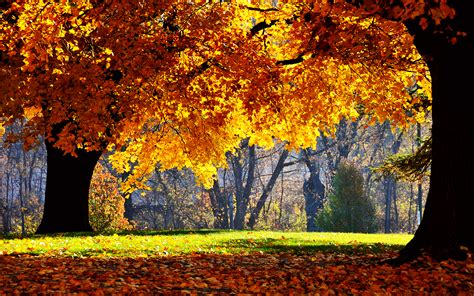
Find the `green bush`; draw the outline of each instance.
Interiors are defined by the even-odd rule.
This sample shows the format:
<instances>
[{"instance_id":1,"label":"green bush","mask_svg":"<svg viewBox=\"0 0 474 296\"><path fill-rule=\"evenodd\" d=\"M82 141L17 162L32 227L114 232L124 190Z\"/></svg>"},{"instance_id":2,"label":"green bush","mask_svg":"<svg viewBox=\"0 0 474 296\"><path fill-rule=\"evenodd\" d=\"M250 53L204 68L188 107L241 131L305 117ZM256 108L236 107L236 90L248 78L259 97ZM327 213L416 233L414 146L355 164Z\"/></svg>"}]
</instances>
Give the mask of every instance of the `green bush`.
<instances>
[{"instance_id":1,"label":"green bush","mask_svg":"<svg viewBox=\"0 0 474 296\"><path fill-rule=\"evenodd\" d=\"M362 174L353 164L345 163L341 163L338 168L333 181L333 193L328 196L328 200L323 209L316 218L316 223L323 231L340 232L356 232L369 233L376 232L377 228L375 210L374 206L370 199L364 193L364 179Z\"/></svg>"}]
</instances>

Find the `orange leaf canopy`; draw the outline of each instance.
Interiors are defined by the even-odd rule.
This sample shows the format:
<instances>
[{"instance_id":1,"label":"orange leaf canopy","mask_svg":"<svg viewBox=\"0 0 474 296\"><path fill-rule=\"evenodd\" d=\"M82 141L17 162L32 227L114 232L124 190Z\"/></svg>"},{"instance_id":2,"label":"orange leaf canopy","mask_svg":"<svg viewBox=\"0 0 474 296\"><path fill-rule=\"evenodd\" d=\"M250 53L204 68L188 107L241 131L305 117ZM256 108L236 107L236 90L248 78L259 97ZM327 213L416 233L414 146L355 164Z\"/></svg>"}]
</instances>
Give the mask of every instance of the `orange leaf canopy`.
<instances>
[{"instance_id":1,"label":"orange leaf canopy","mask_svg":"<svg viewBox=\"0 0 474 296\"><path fill-rule=\"evenodd\" d=\"M429 82L425 65L413 45L412 39L402 24L383 20L377 16L365 14L342 1L312 1L271 5L272 1L219 3L199 1L96 1L90 0L64 1L25 1L8 2L0 18L0 121L7 125L18 119L28 119L21 134L16 136L30 143L40 135L44 135L67 153L75 153L76 149L97 150L109 149L116 151L111 157L117 171L128 171L134 166L133 182L145 178L159 161L163 169L188 167L193 169L202 182L208 184L217 167L225 165L225 153L234 149L243 138L250 137L251 143L271 147L275 138L286 142L289 149L313 146L320 132L331 133L342 117L355 118L363 112L374 121L388 119L403 125L422 116L421 109L407 113L418 100L407 92L406 87L418 82L429 94Z\"/></svg>"}]
</instances>

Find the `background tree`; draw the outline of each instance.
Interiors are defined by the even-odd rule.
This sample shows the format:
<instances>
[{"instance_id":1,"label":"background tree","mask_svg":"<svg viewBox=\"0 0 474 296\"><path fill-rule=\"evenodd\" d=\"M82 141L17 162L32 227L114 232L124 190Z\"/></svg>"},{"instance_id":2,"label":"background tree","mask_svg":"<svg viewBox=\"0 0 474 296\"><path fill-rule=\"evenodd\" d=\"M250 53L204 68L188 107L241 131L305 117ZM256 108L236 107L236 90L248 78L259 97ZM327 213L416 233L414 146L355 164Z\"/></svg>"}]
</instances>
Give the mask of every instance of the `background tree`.
<instances>
[{"instance_id":1,"label":"background tree","mask_svg":"<svg viewBox=\"0 0 474 296\"><path fill-rule=\"evenodd\" d=\"M41 146L31 150L27 153L23 151L22 143L7 144L0 137L0 212L4 233L15 232L19 232L23 234L29 233L35 230L40 222L44 199L45 175L46 175L45 160L45 149ZM7 127L7 129L21 129L23 124L17 121L14 125Z\"/></svg>"},{"instance_id":2,"label":"background tree","mask_svg":"<svg viewBox=\"0 0 474 296\"><path fill-rule=\"evenodd\" d=\"M323 209L316 218L316 224L322 229L326 231L345 232L356 232L371 233L377 231L376 219L374 206L369 198L365 194L363 176L353 164L342 162L339 165L334 178L333 193L329 195L327 203Z\"/></svg>"},{"instance_id":3,"label":"background tree","mask_svg":"<svg viewBox=\"0 0 474 296\"><path fill-rule=\"evenodd\" d=\"M95 231L120 230L129 230L133 228L133 226L124 216L125 210L124 206L125 202L125 198L119 193L119 180L109 173L107 169L99 162L94 171L92 179L89 203L90 217L90 221L91 225Z\"/></svg>"},{"instance_id":4,"label":"background tree","mask_svg":"<svg viewBox=\"0 0 474 296\"><path fill-rule=\"evenodd\" d=\"M212 219L211 208L203 188L198 187L195 183L194 176L190 170L183 170L179 171L175 169L163 171L156 167L154 174L147 181L148 189L137 190L131 194L129 198L132 201L134 214L134 222L137 229L151 229L160 230L212 228L211 223Z\"/></svg>"}]
</instances>

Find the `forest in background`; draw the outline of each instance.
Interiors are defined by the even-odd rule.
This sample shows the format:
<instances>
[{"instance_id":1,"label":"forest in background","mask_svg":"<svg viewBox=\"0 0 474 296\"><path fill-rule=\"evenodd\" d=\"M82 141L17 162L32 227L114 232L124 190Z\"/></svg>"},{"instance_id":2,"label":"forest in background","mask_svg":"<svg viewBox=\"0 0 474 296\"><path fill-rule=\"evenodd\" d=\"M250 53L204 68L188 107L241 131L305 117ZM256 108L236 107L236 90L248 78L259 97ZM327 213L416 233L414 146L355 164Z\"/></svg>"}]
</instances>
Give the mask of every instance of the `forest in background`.
<instances>
[{"instance_id":1,"label":"forest in background","mask_svg":"<svg viewBox=\"0 0 474 296\"><path fill-rule=\"evenodd\" d=\"M388 176L372 171L391 155L413 153L420 144L420 140L427 137L430 132L430 118L425 123L413 125L404 130L391 128L389 121L369 126L362 117L355 122L341 121L333 138L319 137L317 149L308 148L300 151L286 151L283 143L276 143L274 149L266 150L260 147L249 146L249 142L244 140L236 151L227 154L228 169L219 169L217 179L211 188L207 189L196 184L192 171L186 170L160 170L159 165L146 182L147 190L139 189L122 192L120 185L127 178L127 174L117 174L104 155L96 167L90 192L90 220L94 229L98 231L128 229L143 229L156 230L216 228L221 229L266 229L270 230L411 233L418 227L428 187L427 177L415 182L399 180L395 175ZM23 143L7 144L2 139L0 155L0 231L4 233L33 233L40 223L43 210L46 171L46 155L44 145L24 153ZM21 129L22 122L18 122L9 129ZM64 193L66 199L68 192L66 187Z\"/></svg>"}]
</instances>

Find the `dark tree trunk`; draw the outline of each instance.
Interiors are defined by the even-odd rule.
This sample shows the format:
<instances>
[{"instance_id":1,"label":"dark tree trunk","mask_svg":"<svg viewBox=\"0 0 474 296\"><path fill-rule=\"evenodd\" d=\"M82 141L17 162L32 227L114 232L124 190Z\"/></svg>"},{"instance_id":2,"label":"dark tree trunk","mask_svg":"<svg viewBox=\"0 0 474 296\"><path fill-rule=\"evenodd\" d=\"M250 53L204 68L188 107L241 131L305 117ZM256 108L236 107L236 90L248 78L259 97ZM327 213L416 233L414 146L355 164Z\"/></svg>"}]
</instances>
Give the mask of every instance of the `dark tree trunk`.
<instances>
[{"instance_id":1,"label":"dark tree trunk","mask_svg":"<svg viewBox=\"0 0 474 296\"><path fill-rule=\"evenodd\" d=\"M245 186L243 184L243 168L240 162L240 158L232 156L232 165L236 187L236 211L234 219L234 229L241 230L245 227L245 217L247 213L247 209L250 201L250 197L251 191L254 181L256 161L255 146L248 146L248 139L243 146L248 148L248 169L246 181Z\"/></svg>"},{"instance_id":2,"label":"dark tree trunk","mask_svg":"<svg viewBox=\"0 0 474 296\"><path fill-rule=\"evenodd\" d=\"M325 197L325 187L321 182L319 178L319 174L315 175L310 173L310 178L304 182L304 186L303 190L305 201L306 223L306 230L309 232L314 232L322 230L317 226L315 221L318 211L323 208L323 205ZM314 183L317 183L316 188L314 187Z\"/></svg>"},{"instance_id":3,"label":"dark tree trunk","mask_svg":"<svg viewBox=\"0 0 474 296\"><path fill-rule=\"evenodd\" d=\"M102 153L97 151L88 152L81 149L77 149L77 157L69 155L64 155L63 151L54 147L52 143L46 141L47 157L47 173L44 212L41 223L36 232L40 234L63 232L88 232L93 230L89 223L89 214L88 207L89 189L93 172L96 164Z\"/></svg>"},{"instance_id":4,"label":"dark tree trunk","mask_svg":"<svg viewBox=\"0 0 474 296\"><path fill-rule=\"evenodd\" d=\"M224 191L222 192L217 179L215 180L212 188L208 190L209 195L214 218L214 229L229 229L229 223L227 203L227 198Z\"/></svg>"},{"instance_id":5,"label":"dark tree trunk","mask_svg":"<svg viewBox=\"0 0 474 296\"><path fill-rule=\"evenodd\" d=\"M6 199L4 204L2 204L3 210L2 216L3 228L3 232L4 234L8 234L11 230L11 224L10 217L11 209L9 205L10 187L10 175L7 171L6 176L6 186L5 195Z\"/></svg>"},{"instance_id":6,"label":"dark tree trunk","mask_svg":"<svg viewBox=\"0 0 474 296\"><path fill-rule=\"evenodd\" d=\"M225 193L227 196L228 208L229 224L229 228L231 229L235 229L234 222L234 202L233 195L231 194Z\"/></svg>"},{"instance_id":7,"label":"dark tree trunk","mask_svg":"<svg viewBox=\"0 0 474 296\"><path fill-rule=\"evenodd\" d=\"M124 207L125 211L124 212L124 217L130 222L134 220L135 212L132 196L131 195L125 198Z\"/></svg>"},{"instance_id":8,"label":"dark tree trunk","mask_svg":"<svg viewBox=\"0 0 474 296\"><path fill-rule=\"evenodd\" d=\"M468 104L473 100L473 92L471 88L472 78L471 72L474 67L474 49L473 44L474 24L469 1L459 1L451 4L456 8L457 14L454 25L457 30L467 32L468 38L459 41L454 45L447 42L445 38L435 38L429 34L421 32L415 33L415 44L420 52L426 55L432 78L433 103L432 152L432 161L430 187L423 217L421 223L412 240L400 253L400 260L410 260L425 251L438 258L466 258L461 246L469 247L473 251L474 243L474 227L472 227L472 211L474 207L474 187L472 183L474 179L474 157L472 157L472 147L474 147L474 128L472 118L472 111Z\"/></svg>"},{"instance_id":9,"label":"dark tree trunk","mask_svg":"<svg viewBox=\"0 0 474 296\"><path fill-rule=\"evenodd\" d=\"M392 178L391 176L386 179L384 183L385 195L385 205L384 226L384 232L386 233L390 233L391 231L391 214L392 194L392 186L393 176Z\"/></svg>"},{"instance_id":10,"label":"dark tree trunk","mask_svg":"<svg viewBox=\"0 0 474 296\"><path fill-rule=\"evenodd\" d=\"M252 211L249 219L248 226L250 229L254 229L254 227L258 219L260 213L265 203L275 184L278 177L282 171L284 167L284 163L289 153L285 148L279 158L278 162L274 170L270 179L266 185L255 207Z\"/></svg>"},{"instance_id":11,"label":"dark tree trunk","mask_svg":"<svg viewBox=\"0 0 474 296\"><path fill-rule=\"evenodd\" d=\"M392 229L393 232L395 233L399 231L399 213L397 201L398 196L397 189L397 180L395 179L392 184L392 196L394 212L394 223Z\"/></svg>"},{"instance_id":12,"label":"dark tree trunk","mask_svg":"<svg viewBox=\"0 0 474 296\"><path fill-rule=\"evenodd\" d=\"M303 192L305 200L306 224L307 231L310 232L320 231L320 228L316 225L316 221L315 221L318 211L323 208L324 203L325 199L325 187L322 183L320 179L319 167L316 163L312 162L309 156L308 150L304 150L303 159L310 173L309 179L304 181Z\"/></svg>"},{"instance_id":13,"label":"dark tree trunk","mask_svg":"<svg viewBox=\"0 0 474 296\"><path fill-rule=\"evenodd\" d=\"M132 195L131 194L125 198L124 205L124 209L125 209L124 213L124 217L130 222L132 222L134 220L135 214L135 207L133 201ZM131 173L129 172L125 172L120 175L120 178L122 182L125 182Z\"/></svg>"}]
</instances>

